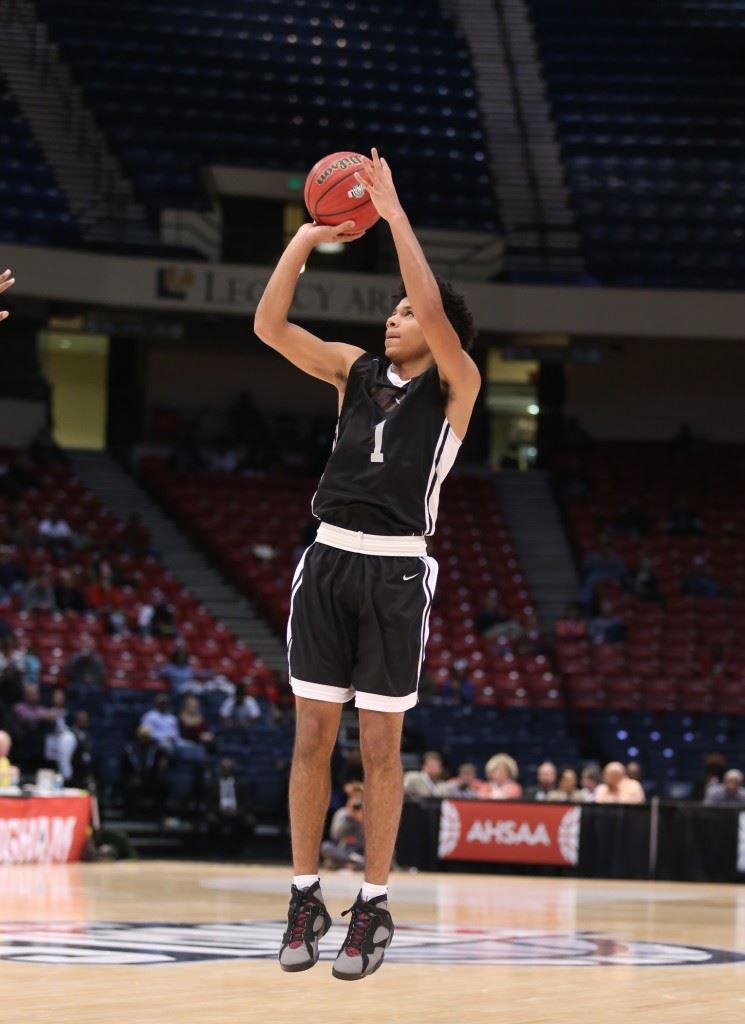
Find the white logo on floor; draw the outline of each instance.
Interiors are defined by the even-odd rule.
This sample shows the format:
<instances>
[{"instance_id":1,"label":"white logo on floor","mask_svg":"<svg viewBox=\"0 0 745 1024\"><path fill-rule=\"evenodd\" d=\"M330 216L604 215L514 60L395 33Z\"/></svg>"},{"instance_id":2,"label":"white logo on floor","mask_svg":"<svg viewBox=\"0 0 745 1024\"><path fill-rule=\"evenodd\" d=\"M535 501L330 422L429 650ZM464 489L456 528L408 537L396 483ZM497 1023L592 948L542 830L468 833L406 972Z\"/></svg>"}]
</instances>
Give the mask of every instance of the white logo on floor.
<instances>
[{"instance_id":1,"label":"white logo on floor","mask_svg":"<svg viewBox=\"0 0 745 1024\"><path fill-rule=\"evenodd\" d=\"M0 957L1 961L32 964L141 965L226 960L276 960L284 922L276 921L199 924L86 922L0 924ZM745 961L745 954L736 951L628 940L601 932L548 932L529 930L460 928L443 925L421 926L399 924L385 962L403 964L546 966L617 966L649 967L722 964ZM333 961L346 933L346 925L336 924L323 941L321 959Z\"/></svg>"}]
</instances>

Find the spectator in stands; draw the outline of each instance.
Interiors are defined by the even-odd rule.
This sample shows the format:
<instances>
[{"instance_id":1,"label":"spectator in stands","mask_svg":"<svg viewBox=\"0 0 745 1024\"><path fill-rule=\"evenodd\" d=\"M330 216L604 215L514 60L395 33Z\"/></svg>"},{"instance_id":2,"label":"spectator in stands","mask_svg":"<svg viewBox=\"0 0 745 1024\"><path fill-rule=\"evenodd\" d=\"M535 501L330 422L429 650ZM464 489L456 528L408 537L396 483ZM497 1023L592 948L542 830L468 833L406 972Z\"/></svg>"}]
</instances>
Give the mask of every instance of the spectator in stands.
<instances>
[{"instance_id":1,"label":"spectator in stands","mask_svg":"<svg viewBox=\"0 0 745 1024\"><path fill-rule=\"evenodd\" d=\"M14 668L22 674L25 672L25 653L21 647L17 644L15 637L11 634L0 639L0 673L9 668Z\"/></svg>"},{"instance_id":2,"label":"spectator in stands","mask_svg":"<svg viewBox=\"0 0 745 1024\"><path fill-rule=\"evenodd\" d=\"M188 653L185 647L179 644L175 648L170 661L159 669L158 675L168 682L174 695L179 696L188 692L202 692L201 675L190 662Z\"/></svg>"},{"instance_id":3,"label":"spectator in stands","mask_svg":"<svg viewBox=\"0 0 745 1024\"><path fill-rule=\"evenodd\" d=\"M590 764L585 766L582 770L581 775L581 780L580 799L584 802L594 802L596 797L596 793L601 781L601 773L598 765L594 764Z\"/></svg>"},{"instance_id":4,"label":"spectator in stands","mask_svg":"<svg viewBox=\"0 0 745 1024\"><path fill-rule=\"evenodd\" d=\"M38 537L47 547L64 554L73 545L74 537L72 529L57 507L52 507L47 515L39 522L37 530Z\"/></svg>"},{"instance_id":5,"label":"spectator in stands","mask_svg":"<svg viewBox=\"0 0 745 1024\"><path fill-rule=\"evenodd\" d=\"M497 638L503 636L513 636L520 631L519 625L509 614L503 605L498 590L490 589L486 595L483 606L477 613L474 620L476 631L485 638Z\"/></svg>"},{"instance_id":6,"label":"spectator in stands","mask_svg":"<svg viewBox=\"0 0 745 1024\"><path fill-rule=\"evenodd\" d=\"M177 632L175 617L173 610L166 600L164 595L158 591L156 595L156 599L153 608L153 612L150 624L150 635L162 638L170 638L175 636Z\"/></svg>"},{"instance_id":7,"label":"spectator in stands","mask_svg":"<svg viewBox=\"0 0 745 1024\"><path fill-rule=\"evenodd\" d=\"M247 693L246 682L240 682L236 685L234 695L227 697L220 708L220 719L223 726L233 728L249 728L261 718L261 709L255 698Z\"/></svg>"},{"instance_id":8,"label":"spectator in stands","mask_svg":"<svg viewBox=\"0 0 745 1024\"><path fill-rule=\"evenodd\" d=\"M90 636L84 636L81 640L81 646L77 653L72 656L66 667L66 673L68 681L73 690L80 691L104 688L106 681L106 669L103 661L97 652L94 639Z\"/></svg>"},{"instance_id":9,"label":"spectator in stands","mask_svg":"<svg viewBox=\"0 0 745 1024\"><path fill-rule=\"evenodd\" d=\"M218 773L207 784L205 798L205 816L210 838L216 840L221 849L227 848L237 852L244 840L253 830L255 821L251 813L248 787L245 780L236 774L234 763L231 759L225 758L220 761Z\"/></svg>"},{"instance_id":10,"label":"spectator in stands","mask_svg":"<svg viewBox=\"0 0 745 1024\"><path fill-rule=\"evenodd\" d=\"M97 567L90 567L88 575L88 581L84 589L84 594L86 605L89 609L104 614L111 608L120 608L123 602L123 595L116 583L111 565L105 561L101 561Z\"/></svg>"},{"instance_id":11,"label":"spectator in stands","mask_svg":"<svg viewBox=\"0 0 745 1024\"><path fill-rule=\"evenodd\" d=\"M404 779L404 790L405 796L411 799L425 799L431 797L442 797L445 792L445 785L443 781L444 770L441 755L434 751L428 751L423 756L420 770L407 772Z\"/></svg>"},{"instance_id":12,"label":"spectator in stands","mask_svg":"<svg viewBox=\"0 0 745 1024\"><path fill-rule=\"evenodd\" d=\"M557 623L555 629L557 637L564 638L578 639L586 637L588 633L588 624L581 605L575 602L569 605L564 615Z\"/></svg>"},{"instance_id":13,"label":"spectator in stands","mask_svg":"<svg viewBox=\"0 0 745 1024\"><path fill-rule=\"evenodd\" d=\"M92 791L96 789L94 764L90 736L90 723L88 711L79 708L74 714L71 727L75 742L72 758L72 773L69 783L71 787Z\"/></svg>"},{"instance_id":14,"label":"spectator in stands","mask_svg":"<svg viewBox=\"0 0 745 1024\"><path fill-rule=\"evenodd\" d=\"M660 601L662 597L659 586L659 580L654 568L655 562L649 555L644 555L641 559L636 571L629 577L628 586L631 593L642 601Z\"/></svg>"},{"instance_id":15,"label":"spectator in stands","mask_svg":"<svg viewBox=\"0 0 745 1024\"><path fill-rule=\"evenodd\" d=\"M53 612L57 610L53 582L50 572L45 570L36 577L29 579L25 587L23 597L23 606L26 611L32 611Z\"/></svg>"},{"instance_id":16,"label":"spectator in stands","mask_svg":"<svg viewBox=\"0 0 745 1024\"><path fill-rule=\"evenodd\" d=\"M674 509L665 521L665 530L669 536L693 536L700 537L704 536L704 526L700 517L689 508L684 497L678 497L675 503Z\"/></svg>"},{"instance_id":17,"label":"spectator in stands","mask_svg":"<svg viewBox=\"0 0 745 1024\"><path fill-rule=\"evenodd\" d=\"M69 783L73 773L72 759L76 743L76 738L67 722L67 703L65 690L61 687L54 687L51 696L51 709L57 713L44 738L44 756L45 762L61 774L65 783Z\"/></svg>"},{"instance_id":18,"label":"spectator in stands","mask_svg":"<svg viewBox=\"0 0 745 1024\"><path fill-rule=\"evenodd\" d=\"M444 703L455 705L471 705L475 698L475 688L470 678L467 661L460 659L455 662L449 678L443 684L439 696Z\"/></svg>"},{"instance_id":19,"label":"spectator in stands","mask_svg":"<svg viewBox=\"0 0 745 1024\"><path fill-rule=\"evenodd\" d=\"M742 772L736 769L731 769L725 773L722 783L709 787L705 797L705 804L712 806L745 805L745 789L743 785L744 777Z\"/></svg>"},{"instance_id":20,"label":"spectator in stands","mask_svg":"<svg viewBox=\"0 0 745 1024\"><path fill-rule=\"evenodd\" d=\"M529 787L525 791L524 796L526 800L543 801L547 800L551 792L557 788L557 770L555 765L549 761L545 761L539 765L537 772L537 784Z\"/></svg>"},{"instance_id":21,"label":"spectator in stands","mask_svg":"<svg viewBox=\"0 0 745 1024\"><path fill-rule=\"evenodd\" d=\"M10 763L10 754L12 747L12 740L10 735L5 731L0 731L0 789L8 788L17 785L19 778L19 769Z\"/></svg>"},{"instance_id":22,"label":"spectator in stands","mask_svg":"<svg viewBox=\"0 0 745 1024\"><path fill-rule=\"evenodd\" d=\"M722 590L713 575L709 566L707 556L700 554L694 557L689 573L680 580L680 593L685 596L700 597L719 597Z\"/></svg>"},{"instance_id":23,"label":"spectator in stands","mask_svg":"<svg viewBox=\"0 0 745 1024\"><path fill-rule=\"evenodd\" d=\"M28 579L28 573L25 567L17 558L12 547L4 544L0 549L0 604L7 603L18 594L23 594L24 586Z\"/></svg>"},{"instance_id":24,"label":"spectator in stands","mask_svg":"<svg viewBox=\"0 0 745 1024\"><path fill-rule=\"evenodd\" d=\"M477 786L480 798L499 800L516 800L522 798L522 787L517 781L519 771L517 763L514 758L505 753L497 753L491 757L485 766L486 781Z\"/></svg>"},{"instance_id":25,"label":"spectator in stands","mask_svg":"<svg viewBox=\"0 0 745 1024\"><path fill-rule=\"evenodd\" d=\"M331 868L351 868L362 870L364 865L363 788L362 783L351 783L346 787L347 803L335 812L329 830L329 839L322 843L321 851L324 867Z\"/></svg>"},{"instance_id":26,"label":"spectator in stands","mask_svg":"<svg viewBox=\"0 0 745 1024\"><path fill-rule=\"evenodd\" d=\"M10 662L0 671L0 724L6 725L14 705L23 700L23 693L24 675L14 663Z\"/></svg>"},{"instance_id":27,"label":"spectator in stands","mask_svg":"<svg viewBox=\"0 0 745 1024\"><path fill-rule=\"evenodd\" d=\"M727 762L725 756L719 752L712 752L704 756L704 778L694 788L693 798L704 801L710 789L721 784L727 767Z\"/></svg>"},{"instance_id":28,"label":"spectator in stands","mask_svg":"<svg viewBox=\"0 0 745 1024\"><path fill-rule=\"evenodd\" d=\"M648 517L636 501L627 501L622 506L612 523L614 534L629 536L637 538L647 533L650 525Z\"/></svg>"},{"instance_id":29,"label":"spectator in stands","mask_svg":"<svg viewBox=\"0 0 745 1024\"><path fill-rule=\"evenodd\" d=\"M595 644L623 643L627 638L628 631L624 622L615 611L612 601L605 600L601 603L600 612L589 621L589 635Z\"/></svg>"},{"instance_id":30,"label":"spectator in stands","mask_svg":"<svg viewBox=\"0 0 745 1024\"><path fill-rule=\"evenodd\" d=\"M603 774L603 781L597 788L595 795L595 803L604 803L639 804L645 802L646 798L643 788L639 782L628 777L625 766L619 762L610 762L605 767Z\"/></svg>"},{"instance_id":31,"label":"spectator in stands","mask_svg":"<svg viewBox=\"0 0 745 1024\"><path fill-rule=\"evenodd\" d=\"M24 668L23 669L23 675L26 681L37 684L41 681L41 660L36 647L32 645L27 648L23 653Z\"/></svg>"},{"instance_id":32,"label":"spectator in stands","mask_svg":"<svg viewBox=\"0 0 745 1024\"><path fill-rule=\"evenodd\" d=\"M167 790L166 783L166 773L168 765L168 759L163 749L151 734L147 726L141 724L137 730L134 740L125 745L122 756L121 784L125 814L130 817L135 817L142 812L146 805L154 803L156 810L164 807Z\"/></svg>"},{"instance_id":33,"label":"spectator in stands","mask_svg":"<svg viewBox=\"0 0 745 1024\"><path fill-rule=\"evenodd\" d=\"M477 798L481 795L481 788L482 784L478 778L476 766L471 763L464 763L459 766L457 774L445 784L445 795L454 799L462 799Z\"/></svg>"},{"instance_id":34,"label":"spectator in stands","mask_svg":"<svg viewBox=\"0 0 745 1024\"><path fill-rule=\"evenodd\" d=\"M632 760L626 764L626 771L628 778L636 781L643 785L642 779L643 775L643 771L640 762Z\"/></svg>"},{"instance_id":35,"label":"spectator in stands","mask_svg":"<svg viewBox=\"0 0 745 1024\"><path fill-rule=\"evenodd\" d=\"M184 696L179 714L179 730L181 739L202 745L208 750L214 745L215 737L209 727L203 714L198 696L190 693Z\"/></svg>"},{"instance_id":36,"label":"spectator in stands","mask_svg":"<svg viewBox=\"0 0 745 1024\"><path fill-rule=\"evenodd\" d=\"M607 581L621 583L627 574L627 568L620 555L607 542L597 551L587 553L583 566L583 578L580 595L582 604L585 609L590 610L594 608L597 587L599 583Z\"/></svg>"},{"instance_id":37,"label":"spectator in stands","mask_svg":"<svg viewBox=\"0 0 745 1024\"><path fill-rule=\"evenodd\" d=\"M572 767L566 767L562 769L559 778L557 788L548 794L547 800L553 802L581 802L583 798L577 784L577 773Z\"/></svg>"},{"instance_id":38,"label":"spectator in stands","mask_svg":"<svg viewBox=\"0 0 745 1024\"><path fill-rule=\"evenodd\" d=\"M170 711L170 701L168 695L164 693L158 693L155 699L155 706L144 714L140 724L146 727L149 734L162 751L169 753L174 750L180 738L179 719Z\"/></svg>"},{"instance_id":39,"label":"spectator in stands","mask_svg":"<svg viewBox=\"0 0 745 1024\"><path fill-rule=\"evenodd\" d=\"M82 614L87 608L82 588L78 586L72 570L68 568L60 568L57 574L57 581L54 588L55 602L58 611L63 612L71 611Z\"/></svg>"},{"instance_id":40,"label":"spectator in stands","mask_svg":"<svg viewBox=\"0 0 745 1024\"><path fill-rule=\"evenodd\" d=\"M44 765L44 742L46 733L55 722L58 715L58 710L41 706L38 686L26 682L23 687L23 698L13 706L13 731L19 764L25 773L33 773Z\"/></svg>"}]
</instances>

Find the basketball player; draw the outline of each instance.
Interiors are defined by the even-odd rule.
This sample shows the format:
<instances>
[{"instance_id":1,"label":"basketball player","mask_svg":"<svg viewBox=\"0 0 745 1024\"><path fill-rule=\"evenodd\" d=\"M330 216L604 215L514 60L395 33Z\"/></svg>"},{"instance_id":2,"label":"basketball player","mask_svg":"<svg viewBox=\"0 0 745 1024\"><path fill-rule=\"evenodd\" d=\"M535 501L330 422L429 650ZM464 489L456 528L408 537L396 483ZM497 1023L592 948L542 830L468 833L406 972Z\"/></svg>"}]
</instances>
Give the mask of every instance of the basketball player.
<instances>
[{"instance_id":1,"label":"basketball player","mask_svg":"<svg viewBox=\"0 0 745 1024\"><path fill-rule=\"evenodd\" d=\"M378 969L395 932L387 901L387 883L402 806L401 734L405 710L415 705L438 566L427 554L425 536L434 533L441 484L457 456L480 386L480 374L467 352L473 337L473 322L462 298L434 277L397 196L390 169L374 150L357 177L392 233L404 282L385 326L385 358L377 358L350 344L326 343L287 320L298 276L316 244L329 241L350 242L362 236L351 220L337 227L303 224L283 254L256 309L256 335L304 371L337 387L339 416L335 444L311 506L320 523L317 539L304 554L294 575L288 637L291 684L296 698L296 735L289 796L294 871L287 925L278 960L285 971L303 971L318 962L319 941L332 924L321 893L318 871L319 849L330 796L330 764L344 704L354 699L359 715L365 786L365 879L351 913L350 927L332 970L342 980L361 979Z\"/></svg>"},{"instance_id":2,"label":"basketball player","mask_svg":"<svg viewBox=\"0 0 745 1024\"><path fill-rule=\"evenodd\" d=\"M15 283L15 279L11 276L11 272L8 268L4 273L0 275L0 295L8 289ZM8 311L0 311L0 321L5 319L10 315Z\"/></svg>"}]
</instances>

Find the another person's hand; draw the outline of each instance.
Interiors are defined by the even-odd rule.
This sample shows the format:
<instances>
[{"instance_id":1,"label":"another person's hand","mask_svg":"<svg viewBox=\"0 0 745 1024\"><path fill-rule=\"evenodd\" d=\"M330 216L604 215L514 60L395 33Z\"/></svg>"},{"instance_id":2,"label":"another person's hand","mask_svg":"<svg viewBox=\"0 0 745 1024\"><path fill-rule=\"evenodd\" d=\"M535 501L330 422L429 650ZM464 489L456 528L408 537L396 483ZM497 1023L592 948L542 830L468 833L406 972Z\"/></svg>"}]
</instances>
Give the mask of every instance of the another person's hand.
<instances>
[{"instance_id":1,"label":"another person's hand","mask_svg":"<svg viewBox=\"0 0 745 1024\"><path fill-rule=\"evenodd\" d=\"M11 277L12 273L10 269L7 269L0 277L0 294L1 294L11 287L15 282L15 278ZM0 321L4 320L10 315L8 311L0 311Z\"/></svg>"},{"instance_id":2,"label":"another person's hand","mask_svg":"<svg viewBox=\"0 0 745 1024\"><path fill-rule=\"evenodd\" d=\"M386 160L379 157L378 150L374 147L371 151L372 159L364 158L364 172L357 172L355 176L356 180L367 189L374 206L382 218L389 220L403 210L394 185L392 173Z\"/></svg>"},{"instance_id":3,"label":"another person's hand","mask_svg":"<svg viewBox=\"0 0 745 1024\"><path fill-rule=\"evenodd\" d=\"M365 234L365 230L357 230L355 220L348 220L338 225L324 225L313 222L303 224L298 230L297 234L306 239L314 246L323 243L341 242L346 243L354 241L360 238Z\"/></svg>"}]
</instances>

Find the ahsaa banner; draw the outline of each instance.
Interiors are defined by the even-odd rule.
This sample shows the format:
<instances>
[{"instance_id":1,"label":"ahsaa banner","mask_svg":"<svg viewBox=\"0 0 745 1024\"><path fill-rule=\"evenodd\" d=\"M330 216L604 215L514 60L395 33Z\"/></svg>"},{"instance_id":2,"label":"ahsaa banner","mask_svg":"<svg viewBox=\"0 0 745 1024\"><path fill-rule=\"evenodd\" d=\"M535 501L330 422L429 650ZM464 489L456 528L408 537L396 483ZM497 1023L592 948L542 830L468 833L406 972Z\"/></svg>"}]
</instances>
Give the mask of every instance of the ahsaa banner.
<instances>
[{"instance_id":1,"label":"ahsaa banner","mask_svg":"<svg viewBox=\"0 0 745 1024\"><path fill-rule=\"evenodd\" d=\"M60 863L80 860L85 846L90 818L90 797L86 794L49 797L36 797L26 798L0 797L0 864Z\"/></svg>"},{"instance_id":2,"label":"ahsaa banner","mask_svg":"<svg viewBox=\"0 0 745 1024\"><path fill-rule=\"evenodd\" d=\"M441 807L438 853L440 859L565 866L576 866L578 859L581 808L564 804L538 803L511 803L500 801L456 801L444 800Z\"/></svg>"}]
</instances>

